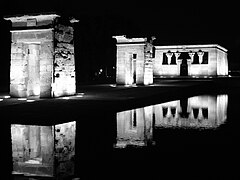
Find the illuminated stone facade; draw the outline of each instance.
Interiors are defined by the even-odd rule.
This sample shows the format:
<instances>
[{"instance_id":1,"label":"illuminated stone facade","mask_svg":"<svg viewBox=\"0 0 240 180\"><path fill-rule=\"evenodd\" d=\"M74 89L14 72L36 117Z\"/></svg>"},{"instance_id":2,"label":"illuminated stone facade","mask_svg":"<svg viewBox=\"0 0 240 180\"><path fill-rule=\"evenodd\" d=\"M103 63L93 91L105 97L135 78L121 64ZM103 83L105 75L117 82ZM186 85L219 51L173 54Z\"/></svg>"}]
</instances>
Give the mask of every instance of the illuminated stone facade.
<instances>
[{"instance_id":1,"label":"illuminated stone facade","mask_svg":"<svg viewBox=\"0 0 240 180\"><path fill-rule=\"evenodd\" d=\"M116 74L116 83L119 84L129 85L136 84L143 84L147 85L153 83L153 78L170 77L179 77L183 76L188 77L204 77L206 78L212 76L224 76L228 75L228 67L227 50L224 48L216 44L197 45L159 46L153 46L152 41L147 43L147 38L126 38L126 36L113 36L117 41L117 51L116 60L117 58L116 67L117 65Z\"/></svg>"},{"instance_id":2,"label":"illuminated stone facade","mask_svg":"<svg viewBox=\"0 0 240 180\"><path fill-rule=\"evenodd\" d=\"M15 124L11 125L12 152L13 166L13 174L20 174L37 176L62 177L60 178L71 176L74 174L75 143L76 127L76 122L75 121L53 126L43 126L25 125Z\"/></svg>"},{"instance_id":3,"label":"illuminated stone facade","mask_svg":"<svg viewBox=\"0 0 240 180\"><path fill-rule=\"evenodd\" d=\"M114 36L114 37L117 41L117 56L116 83L119 84L127 85L138 84L143 84L147 85L153 83L153 71L152 62L153 50L153 46L151 42L147 42L147 38L132 38L130 39L125 36Z\"/></svg>"},{"instance_id":4,"label":"illuminated stone facade","mask_svg":"<svg viewBox=\"0 0 240 180\"><path fill-rule=\"evenodd\" d=\"M75 79L75 66L73 36L74 31L73 26L73 19L64 19L56 14L42 14L38 15L27 15L10 17L6 17L3 19L12 21L12 26L11 35L12 39L11 46L11 57L10 80L10 95L13 97L28 97L32 96L47 97L55 97L75 94L76 90Z\"/></svg>"},{"instance_id":5,"label":"illuminated stone facade","mask_svg":"<svg viewBox=\"0 0 240 180\"><path fill-rule=\"evenodd\" d=\"M153 136L153 132L159 128L177 128L200 129L212 129L216 128L225 123L227 116L228 97L225 93L221 95L213 96L204 95L202 96L196 96L179 100L148 106L141 108L119 112L117 114L117 140L114 148L124 148L128 146L134 146L143 147L149 145L154 145L155 141Z\"/></svg>"},{"instance_id":6,"label":"illuminated stone facade","mask_svg":"<svg viewBox=\"0 0 240 180\"><path fill-rule=\"evenodd\" d=\"M189 45L167 46L155 46L155 57L153 60L153 71L154 77L165 76L218 76L222 75L223 76L228 75L228 67L227 50L224 48L216 44L209 44L207 45Z\"/></svg>"}]
</instances>

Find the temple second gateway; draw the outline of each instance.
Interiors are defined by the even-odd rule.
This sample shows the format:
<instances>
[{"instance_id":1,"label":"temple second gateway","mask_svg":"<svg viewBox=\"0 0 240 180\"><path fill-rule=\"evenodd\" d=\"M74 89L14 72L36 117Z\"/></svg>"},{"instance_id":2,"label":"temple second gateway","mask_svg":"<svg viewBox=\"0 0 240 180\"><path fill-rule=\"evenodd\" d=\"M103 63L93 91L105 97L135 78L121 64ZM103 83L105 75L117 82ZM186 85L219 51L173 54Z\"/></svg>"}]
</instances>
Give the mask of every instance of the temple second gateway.
<instances>
[{"instance_id":1,"label":"temple second gateway","mask_svg":"<svg viewBox=\"0 0 240 180\"><path fill-rule=\"evenodd\" d=\"M129 85L134 84L142 84L147 85L153 83L153 78L172 77L204 77L206 78L216 76L228 76L228 68L227 49L217 44L188 45L179 45L157 46L153 46L151 39L148 43L147 38L128 38L125 36L113 36L117 41L117 60L116 83L119 84Z\"/></svg>"}]
</instances>

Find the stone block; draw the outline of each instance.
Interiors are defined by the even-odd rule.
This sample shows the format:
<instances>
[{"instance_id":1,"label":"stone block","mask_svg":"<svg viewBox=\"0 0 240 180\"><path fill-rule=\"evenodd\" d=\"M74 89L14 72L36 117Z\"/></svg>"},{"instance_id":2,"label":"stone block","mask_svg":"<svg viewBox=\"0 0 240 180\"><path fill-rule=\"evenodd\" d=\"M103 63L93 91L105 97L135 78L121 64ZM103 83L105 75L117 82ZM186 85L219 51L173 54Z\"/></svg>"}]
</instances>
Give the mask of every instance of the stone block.
<instances>
[{"instance_id":1,"label":"stone block","mask_svg":"<svg viewBox=\"0 0 240 180\"><path fill-rule=\"evenodd\" d=\"M34 32L18 32L13 34L13 39L16 39L16 41L23 40L27 40L25 41L30 40L34 40L32 39L36 40L36 36Z\"/></svg>"},{"instance_id":2,"label":"stone block","mask_svg":"<svg viewBox=\"0 0 240 180\"><path fill-rule=\"evenodd\" d=\"M40 67L40 72L42 72L42 73L47 71L47 65L43 65L43 63Z\"/></svg>"},{"instance_id":3,"label":"stone block","mask_svg":"<svg viewBox=\"0 0 240 180\"><path fill-rule=\"evenodd\" d=\"M10 96L13 97L25 97L27 96L26 87L27 86L23 85L10 84Z\"/></svg>"},{"instance_id":4,"label":"stone block","mask_svg":"<svg viewBox=\"0 0 240 180\"><path fill-rule=\"evenodd\" d=\"M45 85L45 86L41 84L40 91L40 98L50 98L52 96L51 91L51 85Z\"/></svg>"},{"instance_id":5,"label":"stone block","mask_svg":"<svg viewBox=\"0 0 240 180\"><path fill-rule=\"evenodd\" d=\"M39 40L48 40L53 41L53 32L50 28L49 31L44 31L36 32L36 38Z\"/></svg>"},{"instance_id":6,"label":"stone block","mask_svg":"<svg viewBox=\"0 0 240 180\"><path fill-rule=\"evenodd\" d=\"M40 81L41 85L45 86L46 85L51 85L52 81L52 73L50 72L40 72Z\"/></svg>"},{"instance_id":7,"label":"stone block","mask_svg":"<svg viewBox=\"0 0 240 180\"><path fill-rule=\"evenodd\" d=\"M53 21L51 20L40 20L42 21L37 21L37 27L42 26L50 26L50 28L53 24Z\"/></svg>"},{"instance_id":8,"label":"stone block","mask_svg":"<svg viewBox=\"0 0 240 180\"><path fill-rule=\"evenodd\" d=\"M47 69L48 72L52 72L52 70L53 66L51 65L47 65L46 71Z\"/></svg>"}]
</instances>

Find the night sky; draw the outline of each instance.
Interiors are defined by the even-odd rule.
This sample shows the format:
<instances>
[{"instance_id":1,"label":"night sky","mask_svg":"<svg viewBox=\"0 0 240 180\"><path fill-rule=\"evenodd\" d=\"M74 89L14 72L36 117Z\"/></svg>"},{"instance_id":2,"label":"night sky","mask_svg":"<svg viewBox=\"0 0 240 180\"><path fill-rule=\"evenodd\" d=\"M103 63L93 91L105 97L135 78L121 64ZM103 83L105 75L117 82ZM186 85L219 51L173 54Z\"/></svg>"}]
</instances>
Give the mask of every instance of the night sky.
<instances>
[{"instance_id":1,"label":"night sky","mask_svg":"<svg viewBox=\"0 0 240 180\"><path fill-rule=\"evenodd\" d=\"M10 57L10 37L8 32L10 27L2 20L4 16L8 15L34 13L55 12L62 15L72 16L80 20L76 28L75 42L76 48L76 64L81 75L81 81L88 81L93 79L94 73L101 69L110 68L115 65L115 41L111 36L118 35L127 35L127 37L147 37L156 36L155 45L200 44L218 44L228 49L229 70L240 70L240 55L238 54L240 47L240 40L239 15L237 9L237 5L218 2L213 3L201 1L191 1L187 3L168 1L132 1L128 0L116 1L95 1L60 0L18 1L7 1L0 6L1 38L1 54L2 60L1 69L1 79L8 77L8 68Z\"/></svg>"}]
</instances>

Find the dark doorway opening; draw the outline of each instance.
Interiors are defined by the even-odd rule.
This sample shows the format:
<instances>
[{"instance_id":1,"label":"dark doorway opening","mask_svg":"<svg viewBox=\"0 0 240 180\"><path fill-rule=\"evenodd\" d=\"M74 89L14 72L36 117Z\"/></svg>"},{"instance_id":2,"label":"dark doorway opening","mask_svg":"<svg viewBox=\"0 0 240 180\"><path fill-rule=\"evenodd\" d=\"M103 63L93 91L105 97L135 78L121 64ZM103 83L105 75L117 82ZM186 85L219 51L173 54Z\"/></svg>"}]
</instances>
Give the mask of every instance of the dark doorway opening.
<instances>
[{"instance_id":1,"label":"dark doorway opening","mask_svg":"<svg viewBox=\"0 0 240 180\"><path fill-rule=\"evenodd\" d=\"M190 55L189 57L188 52L181 52L181 54L179 58L180 59L182 59L182 62L180 66L180 76L188 76L188 67L187 60L190 59Z\"/></svg>"}]
</instances>

